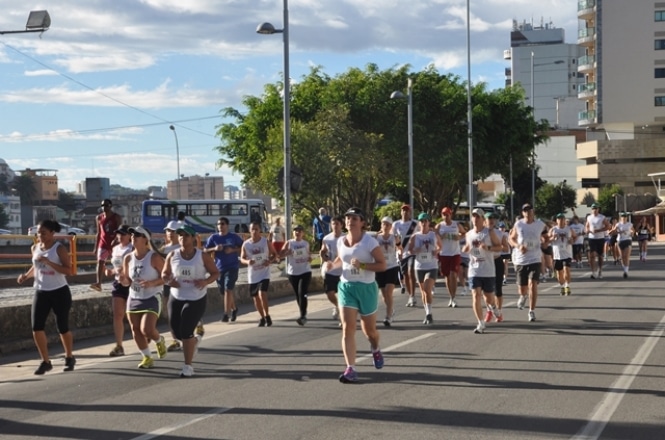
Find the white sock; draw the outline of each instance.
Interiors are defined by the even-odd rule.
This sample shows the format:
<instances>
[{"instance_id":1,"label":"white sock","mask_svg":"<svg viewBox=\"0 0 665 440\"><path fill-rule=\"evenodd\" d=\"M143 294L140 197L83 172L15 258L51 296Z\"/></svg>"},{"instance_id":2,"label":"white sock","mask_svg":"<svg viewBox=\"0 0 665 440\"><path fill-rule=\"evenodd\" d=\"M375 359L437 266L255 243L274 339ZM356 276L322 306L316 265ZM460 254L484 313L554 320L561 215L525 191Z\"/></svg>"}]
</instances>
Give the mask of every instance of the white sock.
<instances>
[{"instance_id":1,"label":"white sock","mask_svg":"<svg viewBox=\"0 0 665 440\"><path fill-rule=\"evenodd\" d=\"M151 355L151 351L149 347L141 350L139 351L144 355L142 356L150 357Z\"/></svg>"},{"instance_id":2,"label":"white sock","mask_svg":"<svg viewBox=\"0 0 665 440\"><path fill-rule=\"evenodd\" d=\"M432 314L431 313L431 308L432 310L431 304L424 304L424 307L426 315Z\"/></svg>"}]
</instances>

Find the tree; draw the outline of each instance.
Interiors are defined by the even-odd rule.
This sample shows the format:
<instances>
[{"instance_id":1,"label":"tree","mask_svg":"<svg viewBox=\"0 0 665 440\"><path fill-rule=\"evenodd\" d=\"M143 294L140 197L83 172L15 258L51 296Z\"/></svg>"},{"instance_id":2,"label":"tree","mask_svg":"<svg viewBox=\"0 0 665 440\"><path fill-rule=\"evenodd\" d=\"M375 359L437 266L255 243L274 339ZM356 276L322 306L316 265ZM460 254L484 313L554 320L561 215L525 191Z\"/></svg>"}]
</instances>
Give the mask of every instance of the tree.
<instances>
[{"instance_id":1,"label":"tree","mask_svg":"<svg viewBox=\"0 0 665 440\"><path fill-rule=\"evenodd\" d=\"M7 229L10 220L8 215L6 211L5 212L5 207L1 202L0 204L0 228L5 229Z\"/></svg>"},{"instance_id":2,"label":"tree","mask_svg":"<svg viewBox=\"0 0 665 440\"><path fill-rule=\"evenodd\" d=\"M559 213L563 213L568 209L576 207L576 192L572 186L562 182L560 185L554 185L550 183L546 183L536 192L536 200L535 213L541 218L551 220Z\"/></svg>"},{"instance_id":3,"label":"tree","mask_svg":"<svg viewBox=\"0 0 665 440\"><path fill-rule=\"evenodd\" d=\"M609 218L616 217L619 215L616 209L616 195L623 195L623 191L621 187L617 184L613 184L611 185L606 185L600 188L598 196L596 203L600 204L600 212Z\"/></svg>"},{"instance_id":4,"label":"tree","mask_svg":"<svg viewBox=\"0 0 665 440\"><path fill-rule=\"evenodd\" d=\"M8 177L5 173L0 173L0 194L4 194L9 193L10 187L8 183Z\"/></svg>"},{"instance_id":5,"label":"tree","mask_svg":"<svg viewBox=\"0 0 665 440\"><path fill-rule=\"evenodd\" d=\"M22 205L27 205L29 206L33 205L36 200L37 194L37 190L33 180L30 176L26 175L15 176L11 183L12 188L17 192L19 197Z\"/></svg>"}]
</instances>

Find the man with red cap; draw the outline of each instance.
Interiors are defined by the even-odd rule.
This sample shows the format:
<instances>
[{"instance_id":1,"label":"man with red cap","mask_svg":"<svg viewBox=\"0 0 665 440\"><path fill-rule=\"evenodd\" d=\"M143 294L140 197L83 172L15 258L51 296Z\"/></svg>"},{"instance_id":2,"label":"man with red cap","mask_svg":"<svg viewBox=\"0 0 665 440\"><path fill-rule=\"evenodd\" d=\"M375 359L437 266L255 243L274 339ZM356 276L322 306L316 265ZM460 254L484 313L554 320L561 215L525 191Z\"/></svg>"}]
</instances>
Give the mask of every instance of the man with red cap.
<instances>
[{"instance_id":1,"label":"man with red cap","mask_svg":"<svg viewBox=\"0 0 665 440\"><path fill-rule=\"evenodd\" d=\"M450 298L448 307L456 307L457 305L455 300L457 288L457 276L461 262L461 258L460 239L465 235L466 231L463 226L452 220L452 210L448 207L444 207L441 212L443 219L434 229L441 239L442 246L438 256L440 273L446 280L446 285Z\"/></svg>"},{"instance_id":2,"label":"man with red cap","mask_svg":"<svg viewBox=\"0 0 665 440\"><path fill-rule=\"evenodd\" d=\"M392 234L398 236L401 247L398 256L400 260L400 267L403 281L409 296L406 307L416 307L415 295L416 275L414 266L415 256L410 254L407 245L412 235L416 232L417 226L417 222L413 221L411 217L411 206L405 203L401 208L401 219L393 222L392 230Z\"/></svg>"}]
</instances>

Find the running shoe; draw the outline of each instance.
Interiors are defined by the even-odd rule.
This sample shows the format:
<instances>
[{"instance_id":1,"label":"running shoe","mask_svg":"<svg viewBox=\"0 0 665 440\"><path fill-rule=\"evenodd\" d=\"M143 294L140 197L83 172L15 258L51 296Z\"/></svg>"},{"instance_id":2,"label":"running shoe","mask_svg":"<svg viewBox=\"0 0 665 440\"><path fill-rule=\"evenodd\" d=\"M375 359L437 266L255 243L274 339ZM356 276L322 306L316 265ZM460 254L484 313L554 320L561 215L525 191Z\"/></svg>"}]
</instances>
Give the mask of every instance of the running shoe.
<instances>
[{"instance_id":1,"label":"running shoe","mask_svg":"<svg viewBox=\"0 0 665 440\"><path fill-rule=\"evenodd\" d=\"M265 327L266 325L266 321L265 317L261 317L259 322L258 327Z\"/></svg>"},{"instance_id":2,"label":"running shoe","mask_svg":"<svg viewBox=\"0 0 665 440\"><path fill-rule=\"evenodd\" d=\"M433 324L433 319L432 314L427 314L422 324L429 325Z\"/></svg>"},{"instance_id":3,"label":"running shoe","mask_svg":"<svg viewBox=\"0 0 665 440\"><path fill-rule=\"evenodd\" d=\"M66 357L65 360L65 366L63 370L63 371L68 372L73 371L76 363L76 358L72 356L73 357Z\"/></svg>"},{"instance_id":4,"label":"running shoe","mask_svg":"<svg viewBox=\"0 0 665 440\"><path fill-rule=\"evenodd\" d=\"M301 317L296 320L296 323L297 321L298 325L303 326L307 323L307 318L305 317Z\"/></svg>"},{"instance_id":5,"label":"running shoe","mask_svg":"<svg viewBox=\"0 0 665 440\"><path fill-rule=\"evenodd\" d=\"M527 295L520 295L520 297L517 302L517 308L521 310L523 309L526 303L527 297Z\"/></svg>"},{"instance_id":6,"label":"running shoe","mask_svg":"<svg viewBox=\"0 0 665 440\"><path fill-rule=\"evenodd\" d=\"M561 286L560 291L560 295L563 296L566 294L566 288L563 286Z\"/></svg>"},{"instance_id":7,"label":"running shoe","mask_svg":"<svg viewBox=\"0 0 665 440\"><path fill-rule=\"evenodd\" d=\"M401 287L401 294L405 294L406 290L405 287Z\"/></svg>"},{"instance_id":8,"label":"running shoe","mask_svg":"<svg viewBox=\"0 0 665 440\"><path fill-rule=\"evenodd\" d=\"M485 317L484 321L488 323L489 322L491 322L494 317L494 313L490 310L488 310L485 316Z\"/></svg>"},{"instance_id":9,"label":"running shoe","mask_svg":"<svg viewBox=\"0 0 665 440\"><path fill-rule=\"evenodd\" d=\"M232 310L231 317L231 322L235 322L237 318L238 310L237 308L236 308Z\"/></svg>"},{"instance_id":10,"label":"running shoe","mask_svg":"<svg viewBox=\"0 0 665 440\"><path fill-rule=\"evenodd\" d=\"M416 302L414 297L409 297L409 299L406 305L406 307L416 307Z\"/></svg>"},{"instance_id":11,"label":"running shoe","mask_svg":"<svg viewBox=\"0 0 665 440\"><path fill-rule=\"evenodd\" d=\"M373 359L373 364L376 369L380 369L383 367L384 363L384 359L382 354L380 350L377 351L372 353Z\"/></svg>"},{"instance_id":12,"label":"running shoe","mask_svg":"<svg viewBox=\"0 0 665 440\"><path fill-rule=\"evenodd\" d=\"M494 312L495 317L495 321L501 323L499 322L503 322L503 315L501 311L502 310L495 309L495 314Z\"/></svg>"},{"instance_id":13,"label":"running shoe","mask_svg":"<svg viewBox=\"0 0 665 440\"><path fill-rule=\"evenodd\" d=\"M226 314L224 314L221 320L223 322L229 322L229 316Z\"/></svg>"},{"instance_id":14,"label":"running shoe","mask_svg":"<svg viewBox=\"0 0 665 440\"><path fill-rule=\"evenodd\" d=\"M42 361L39 366L34 372L35 375L42 375L49 371L51 371L53 367L50 361Z\"/></svg>"},{"instance_id":15,"label":"running shoe","mask_svg":"<svg viewBox=\"0 0 665 440\"><path fill-rule=\"evenodd\" d=\"M480 322L474 330L474 333L477 334L483 334L485 330L486 327L484 323Z\"/></svg>"},{"instance_id":16,"label":"running shoe","mask_svg":"<svg viewBox=\"0 0 665 440\"><path fill-rule=\"evenodd\" d=\"M266 326L268 326L268 327L272 326L272 322L273 323L271 318L270 315L266 315L265 318L266 322Z\"/></svg>"},{"instance_id":17,"label":"running shoe","mask_svg":"<svg viewBox=\"0 0 665 440\"><path fill-rule=\"evenodd\" d=\"M503 284L504 286L508 284L507 281L507 280L505 277L503 280Z\"/></svg>"},{"instance_id":18,"label":"running shoe","mask_svg":"<svg viewBox=\"0 0 665 440\"><path fill-rule=\"evenodd\" d=\"M160 336L160 337L159 341L156 341L156 344L158 356L159 359L164 359L162 358L166 357L167 352L167 348L165 342L164 336Z\"/></svg>"},{"instance_id":19,"label":"running shoe","mask_svg":"<svg viewBox=\"0 0 665 440\"><path fill-rule=\"evenodd\" d=\"M384 326L387 327L391 327L392 323L393 320L391 316L386 316L386 317L383 322Z\"/></svg>"},{"instance_id":20,"label":"running shoe","mask_svg":"<svg viewBox=\"0 0 665 440\"><path fill-rule=\"evenodd\" d=\"M358 377L357 373L353 368L349 367L347 367L344 372L344 373L339 376L339 381L342 383L355 383L358 381Z\"/></svg>"},{"instance_id":21,"label":"running shoe","mask_svg":"<svg viewBox=\"0 0 665 440\"><path fill-rule=\"evenodd\" d=\"M138 368L141 369L150 369L154 367L154 361L152 357L150 356L146 356L144 355L141 362L138 364Z\"/></svg>"},{"instance_id":22,"label":"running shoe","mask_svg":"<svg viewBox=\"0 0 665 440\"><path fill-rule=\"evenodd\" d=\"M192 366L191 365L187 365L185 364L182 369L180 373L180 377L182 378L191 377L194 375L194 370Z\"/></svg>"},{"instance_id":23,"label":"running shoe","mask_svg":"<svg viewBox=\"0 0 665 440\"><path fill-rule=\"evenodd\" d=\"M601 279L602 279L602 271L598 271L598 277L596 278Z\"/></svg>"},{"instance_id":24,"label":"running shoe","mask_svg":"<svg viewBox=\"0 0 665 440\"><path fill-rule=\"evenodd\" d=\"M339 318L339 314L338 307L334 307L332 310L332 318L333 320L337 320Z\"/></svg>"},{"instance_id":25,"label":"running shoe","mask_svg":"<svg viewBox=\"0 0 665 440\"><path fill-rule=\"evenodd\" d=\"M571 293L571 288L569 287L565 287L565 293L566 295L570 295Z\"/></svg>"},{"instance_id":26,"label":"running shoe","mask_svg":"<svg viewBox=\"0 0 665 440\"><path fill-rule=\"evenodd\" d=\"M178 340L174 340L168 345L167 350L169 352L177 351L181 350L181 345L179 341Z\"/></svg>"},{"instance_id":27,"label":"running shoe","mask_svg":"<svg viewBox=\"0 0 665 440\"><path fill-rule=\"evenodd\" d=\"M594 271L592 271L590 278L592 279L596 279L596 272Z\"/></svg>"},{"instance_id":28,"label":"running shoe","mask_svg":"<svg viewBox=\"0 0 665 440\"><path fill-rule=\"evenodd\" d=\"M623 273L623 278L626 279L624 278L628 278L628 273L626 272Z\"/></svg>"},{"instance_id":29,"label":"running shoe","mask_svg":"<svg viewBox=\"0 0 665 440\"><path fill-rule=\"evenodd\" d=\"M205 330L203 325L201 321L199 321L199 322L195 329L195 335L198 336L203 337L205 333Z\"/></svg>"},{"instance_id":30,"label":"running shoe","mask_svg":"<svg viewBox=\"0 0 665 440\"><path fill-rule=\"evenodd\" d=\"M89 288L98 292L101 292L102 290L102 288L100 284L95 284L97 283L89 285Z\"/></svg>"},{"instance_id":31,"label":"running shoe","mask_svg":"<svg viewBox=\"0 0 665 440\"><path fill-rule=\"evenodd\" d=\"M457 304L454 298L451 298L448 304L448 307L455 308L457 307Z\"/></svg>"},{"instance_id":32,"label":"running shoe","mask_svg":"<svg viewBox=\"0 0 665 440\"><path fill-rule=\"evenodd\" d=\"M535 312L532 310L531 309L528 313L528 320L529 322L533 322L537 320L536 319Z\"/></svg>"},{"instance_id":33,"label":"running shoe","mask_svg":"<svg viewBox=\"0 0 665 440\"><path fill-rule=\"evenodd\" d=\"M111 351L109 354L109 356L114 357L120 356L124 356L124 349L122 346L118 345L116 345Z\"/></svg>"}]
</instances>

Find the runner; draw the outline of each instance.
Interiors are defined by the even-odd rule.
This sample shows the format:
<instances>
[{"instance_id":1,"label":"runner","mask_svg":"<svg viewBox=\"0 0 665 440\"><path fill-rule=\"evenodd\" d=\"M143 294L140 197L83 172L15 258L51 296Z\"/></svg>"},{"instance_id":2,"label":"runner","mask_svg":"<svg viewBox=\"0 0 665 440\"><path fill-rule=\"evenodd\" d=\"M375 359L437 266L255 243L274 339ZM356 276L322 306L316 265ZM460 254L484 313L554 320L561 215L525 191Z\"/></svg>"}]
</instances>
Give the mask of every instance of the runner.
<instances>
[{"instance_id":1,"label":"runner","mask_svg":"<svg viewBox=\"0 0 665 440\"><path fill-rule=\"evenodd\" d=\"M554 269L556 272L560 290L560 295L571 295L571 290L570 286L571 278L570 268L572 260L572 245L576 238L575 234L570 227L565 224L566 222L565 214L561 213L556 215L556 225L549 230L549 239L552 244L554 260Z\"/></svg>"},{"instance_id":2,"label":"runner","mask_svg":"<svg viewBox=\"0 0 665 440\"><path fill-rule=\"evenodd\" d=\"M121 284L119 280L123 265L124 257L133 251L133 247L131 243L131 236L128 225L121 225L116 231L116 240L117 244L113 247L111 257L112 268L106 270L106 276L114 276L111 293L112 297L113 327L116 345L108 355L112 357L124 355L123 343L125 330L124 321L126 317L126 309L129 292L129 287Z\"/></svg>"},{"instance_id":3,"label":"runner","mask_svg":"<svg viewBox=\"0 0 665 440\"><path fill-rule=\"evenodd\" d=\"M129 295L127 305L127 313L134 341L142 354L142 360L138 365L138 369L149 369L154 367L154 363L149 346L149 341L154 341L157 347L158 357L161 359L165 357L167 352L164 338L157 329L156 324L161 312L162 303L161 299L163 281L161 275L164 264L164 260L154 249L149 231L140 226L127 229L131 235L133 251L125 256L123 260L123 267L119 277L120 283L124 286L129 287Z\"/></svg>"},{"instance_id":4,"label":"runner","mask_svg":"<svg viewBox=\"0 0 665 440\"><path fill-rule=\"evenodd\" d=\"M639 247L640 261L645 262L647 257L647 250L648 242L651 238L650 228L646 218L642 217L636 229L637 233L637 238Z\"/></svg>"},{"instance_id":5,"label":"runner","mask_svg":"<svg viewBox=\"0 0 665 440\"><path fill-rule=\"evenodd\" d=\"M632 239L635 234L635 230L632 223L628 221L628 212L621 212L619 221L615 226L615 231L618 236L618 245L621 255L621 263L623 271L623 278L628 278L629 267L630 263L630 257L632 245Z\"/></svg>"},{"instance_id":6,"label":"runner","mask_svg":"<svg viewBox=\"0 0 665 440\"><path fill-rule=\"evenodd\" d=\"M97 260L96 277L96 282L90 285L91 289L101 292L102 288L102 277L105 273L106 265L106 261L111 258L112 250L116 234L115 231L120 227L122 220L120 215L112 211L112 201L108 199L104 199L101 204L103 212L96 217L96 224L97 230L93 252L96 256Z\"/></svg>"},{"instance_id":7,"label":"runner","mask_svg":"<svg viewBox=\"0 0 665 440\"><path fill-rule=\"evenodd\" d=\"M463 251L466 242L466 238L461 236L460 243L460 250L461 248L460 257L460 267L458 273L458 286L461 285L462 289L461 295L463 296L468 293L468 281L467 277L469 265L469 254Z\"/></svg>"},{"instance_id":8,"label":"runner","mask_svg":"<svg viewBox=\"0 0 665 440\"><path fill-rule=\"evenodd\" d=\"M277 256L276 252L271 242L261 236L261 222L254 221L250 223L250 231L251 237L243 243L241 253L240 262L247 265L247 274L249 286L249 293L260 316L258 327L272 326L272 320L269 314L268 292L270 281L270 264L276 260Z\"/></svg>"},{"instance_id":9,"label":"runner","mask_svg":"<svg viewBox=\"0 0 665 440\"><path fill-rule=\"evenodd\" d=\"M500 252L502 247L501 243L493 227L489 228L485 226L485 213L480 207L472 210L472 229L466 233L466 243L464 249L470 256L468 275L471 282L471 289L473 297L473 311L478 323L473 333L480 334L484 333L486 326L485 322L490 322L494 316L499 323L503 320L502 312L496 308L496 299L494 294L496 286L496 276L494 258L494 252ZM482 304L483 297L488 309L485 319L483 321ZM489 212L488 218L492 216Z\"/></svg>"},{"instance_id":10,"label":"runner","mask_svg":"<svg viewBox=\"0 0 665 440\"><path fill-rule=\"evenodd\" d=\"M341 310L341 317L343 333L342 340L342 347L347 366L344 372L338 377L341 383L354 383L359 380L355 369L356 355L357 351L355 337L357 317L360 313L362 331L369 341L375 368L380 369L384 366L384 361L379 345L379 333L376 327L376 315L378 308L378 288L375 278L375 273L385 271L386 265L383 254L377 241L365 232L366 222L364 213L358 208L350 208L345 214L345 219L347 234L339 238L337 247L338 255L334 262L329 261L326 263L328 271L333 270L341 266L343 269L339 284L338 299Z\"/></svg>"},{"instance_id":11,"label":"runner","mask_svg":"<svg viewBox=\"0 0 665 440\"><path fill-rule=\"evenodd\" d=\"M411 209L410 205L404 204L401 208L401 220L394 221L391 233L397 236L400 242L400 247L401 251L398 251L398 257L400 264L400 270L402 279L409 297L406 306L409 307L416 307L417 303L415 299L415 294L416 276L414 267L415 257L409 253L408 246L409 241L416 230L417 226L417 222L411 219Z\"/></svg>"},{"instance_id":12,"label":"runner","mask_svg":"<svg viewBox=\"0 0 665 440\"><path fill-rule=\"evenodd\" d=\"M458 307L455 299L457 290L457 278L460 267L461 260L460 249L460 239L466 232L462 226L452 219L452 210L448 207L444 207L441 212L443 219L434 229L441 241L442 245L438 258L440 275L444 277L446 281L446 285L450 299L447 307Z\"/></svg>"},{"instance_id":13,"label":"runner","mask_svg":"<svg viewBox=\"0 0 665 440\"><path fill-rule=\"evenodd\" d=\"M331 217L327 213L326 208L322 207L318 209L318 215L314 219L312 225L312 235L315 240L315 248L321 249L323 238L330 233L331 221Z\"/></svg>"},{"instance_id":14,"label":"runner","mask_svg":"<svg viewBox=\"0 0 665 440\"><path fill-rule=\"evenodd\" d=\"M545 222L546 228L542 232L543 238L541 241L541 251L542 249L541 266L540 281L541 283L545 282L553 277L553 250L552 245L549 239L549 230L551 225L550 222Z\"/></svg>"},{"instance_id":15,"label":"runner","mask_svg":"<svg viewBox=\"0 0 665 440\"><path fill-rule=\"evenodd\" d=\"M225 217L218 217L217 224L218 233L209 236L205 245L205 251L209 253L214 253L214 259L219 275L217 282L220 293L224 299L224 314L221 320L223 322L233 322L237 319L238 308L237 308L233 291L238 278L239 268L239 260L238 258L243 242L242 238L238 235L229 231L229 220Z\"/></svg>"},{"instance_id":16,"label":"runner","mask_svg":"<svg viewBox=\"0 0 665 440\"><path fill-rule=\"evenodd\" d=\"M277 217L274 221L274 223L271 227L269 232L268 239L272 244L274 249L278 254L281 250L284 244L286 231L281 225L281 218Z\"/></svg>"},{"instance_id":17,"label":"runner","mask_svg":"<svg viewBox=\"0 0 665 440\"><path fill-rule=\"evenodd\" d=\"M172 252L167 256L161 276L163 281L171 287L168 307L169 323L171 330L177 339L182 341L184 360L184 364L179 377L190 377L194 375L193 360L201 340L200 336L194 334L196 326L201 320L206 308L206 300L207 286L220 278L219 271L210 254L196 248L196 232L191 226L182 224L176 230L180 247Z\"/></svg>"},{"instance_id":18,"label":"runner","mask_svg":"<svg viewBox=\"0 0 665 440\"><path fill-rule=\"evenodd\" d=\"M618 219L612 217L610 224L610 228L608 234L606 238L605 259L607 260L608 256L611 254L613 258L614 265L618 265L620 260L620 255L617 243L618 236L615 227L618 223Z\"/></svg>"},{"instance_id":19,"label":"runner","mask_svg":"<svg viewBox=\"0 0 665 440\"><path fill-rule=\"evenodd\" d=\"M514 247L513 260L515 265L517 281L520 297L516 306L522 311L528 298L529 304L528 321L532 322L536 320L535 311L537 300L539 279L542 254L541 246L543 238L542 232L546 226L542 221L535 218L532 206L528 203L522 206L522 212L523 218L517 221L510 233L510 244Z\"/></svg>"},{"instance_id":20,"label":"runner","mask_svg":"<svg viewBox=\"0 0 665 440\"><path fill-rule=\"evenodd\" d=\"M304 233L304 228L300 225L296 225L293 231L294 239L288 240L281 252L281 256L286 256L287 260L287 273L289 281L294 291L299 308L300 316L296 321L298 325L303 326L307 323L308 295L308 291L312 276L311 269L311 257L309 243L303 239Z\"/></svg>"},{"instance_id":21,"label":"runner","mask_svg":"<svg viewBox=\"0 0 665 440\"><path fill-rule=\"evenodd\" d=\"M585 226L579 221L579 218L576 214L572 219L572 220L569 226L571 230L575 235L575 240L572 246L573 260L575 261L578 268L581 268L583 264L582 259L583 259L584 241L585 238L584 233Z\"/></svg>"},{"instance_id":22,"label":"runner","mask_svg":"<svg viewBox=\"0 0 665 440\"><path fill-rule=\"evenodd\" d=\"M395 235L391 234L393 222L391 217L386 216L381 221L381 229L376 238L386 262L386 271L376 272L376 279L378 286L381 291L386 307L386 316L383 322L384 326L391 327L395 314L393 302L393 294L395 286L399 283L399 264L397 258L397 250L401 247Z\"/></svg>"},{"instance_id":23,"label":"runner","mask_svg":"<svg viewBox=\"0 0 665 440\"><path fill-rule=\"evenodd\" d=\"M409 253L415 256L415 268L425 312L425 318L422 324L429 325L433 324L432 310L433 296L433 289L437 278L438 266L437 254L441 249L441 241L438 235L434 231L430 230L430 218L425 212L418 215L419 227L419 231L412 236L409 242Z\"/></svg>"},{"instance_id":24,"label":"runner","mask_svg":"<svg viewBox=\"0 0 665 440\"><path fill-rule=\"evenodd\" d=\"M494 292L496 309L496 314L488 307L488 312L484 322L490 322L493 317L499 322L503 321L502 307L503 303L503 287L505 279L505 258L510 255L510 246L508 240L509 234L505 230L505 223L503 229L496 228L496 222L498 219L498 215L493 213L484 213L486 226L489 230L493 230L500 244L501 250L493 252L495 272L495 288Z\"/></svg>"},{"instance_id":25,"label":"runner","mask_svg":"<svg viewBox=\"0 0 665 440\"><path fill-rule=\"evenodd\" d=\"M322 263L335 260L337 256L337 244L339 237L343 234L342 230L344 219L342 216L336 216L331 221L332 232L328 234L323 238L320 253ZM324 289L329 300L333 306L332 313L332 320L339 320L339 312L337 298L338 285L342 271L339 267L331 272L325 272L323 276L324 280ZM326 264L322 264L323 271L325 271Z\"/></svg>"},{"instance_id":26,"label":"runner","mask_svg":"<svg viewBox=\"0 0 665 440\"><path fill-rule=\"evenodd\" d=\"M588 233L589 249L589 261L592 273L591 276L592 279L602 279L603 257L605 238L610 228L609 222L605 216L599 213L600 205L593 203L591 207L593 212L587 218L585 226L585 232Z\"/></svg>"},{"instance_id":27,"label":"runner","mask_svg":"<svg viewBox=\"0 0 665 440\"><path fill-rule=\"evenodd\" d=\"M509 272L509 263L511 259L511 253L512 249L509 243L509 233L506 226L505 222L502 221L498 223L499 232L506 237L506 243L508 247L507 251L502 250L501 256L501 260L504 266L503 271L503 278L502 283L504 286L507 285L507 279ZM502 304L502 297L497 296L497 302L500 298ZM499 291L497 287L497 293ZM501 306L499 303L499 309Z\"/></svg>"},{"instance_id":28,"label":"runner","mask_svg":"<svg viewBox=\"0 0 665 440\"><path fill-rule=\"evenodd\" d=\"M76 363L76 359L73 354L73 336L69 328L69 315L72 304L72 295L65 276L71 272L71 258L65 247L55 240L55 233L60 232L61 228L60 224L53 220L43 220L38 224L37 233L37 243L31 247L32 265L28 271L18 276L17 283L22 284L25 280L34 277L35 294L31 310L33 338L42 361L33 374L42 375L53 369L48 352L48 343L45 331L46 321L52 309L56 319L56 326L65 354L65 366L64 371L73 371Z\"/></svg>"}]
</instances>

